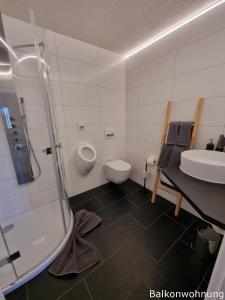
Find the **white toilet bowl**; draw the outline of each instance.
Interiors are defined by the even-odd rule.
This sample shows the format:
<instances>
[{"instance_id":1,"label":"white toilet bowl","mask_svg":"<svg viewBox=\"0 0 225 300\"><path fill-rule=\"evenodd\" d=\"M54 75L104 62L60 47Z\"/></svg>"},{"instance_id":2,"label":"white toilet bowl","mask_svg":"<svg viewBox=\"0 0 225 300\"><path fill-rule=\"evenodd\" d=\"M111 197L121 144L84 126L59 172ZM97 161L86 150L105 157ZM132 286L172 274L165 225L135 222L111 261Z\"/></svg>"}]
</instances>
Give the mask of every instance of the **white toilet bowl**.
<instances>
[{"instance_id":1,"label":"white toilet bowl","mask_svg":"<svg viewBox=\"0 0 225 300\"><path fill-rule=\"evenodd\" d=\"M104 164L104 168L105 174L108 180L116 184L119 184L127 180L128 179L132 168L130 164L124 161L120 160L113 160L115 161L110 161Z\"/></svg>"},{"instance_id":2,"label":"white toilet bowl","mask_svg":"<svg viewBox=\"0 0 225 300\"><path fill-rule=\"evenodd\" d=\"M96 152L95 148L89 144L85 143L80 143L76 149L75 156L76 167L81 175L85 175L89 173L93 167L95 163L97 155Z\"/></svg>"}]
</instances>

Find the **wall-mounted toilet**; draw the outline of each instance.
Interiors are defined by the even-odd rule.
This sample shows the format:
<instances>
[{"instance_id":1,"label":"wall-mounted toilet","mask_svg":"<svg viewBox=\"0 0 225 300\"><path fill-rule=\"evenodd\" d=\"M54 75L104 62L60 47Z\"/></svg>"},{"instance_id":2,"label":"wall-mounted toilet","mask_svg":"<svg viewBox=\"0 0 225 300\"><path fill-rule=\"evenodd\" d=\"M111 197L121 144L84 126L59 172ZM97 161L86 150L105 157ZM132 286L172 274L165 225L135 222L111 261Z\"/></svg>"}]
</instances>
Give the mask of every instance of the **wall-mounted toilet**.
<instances>
[{"instance_id":1,"label":"wall-mounted toilet","mask_svg":"<svg viewBox=\"0 0 225 300\"><path fill-rule=\"evenodd\" d=\"M87 143L80 143L76 149L75 156L76 167L81 175L87 175L91 170L94 166L96 160L97 154L95 148L91 145Z\"/></svg>"},{"instance_id":2,"label":"wall-mounted toilet","mask_svg":"<svg viewBox=\"0 0 225 300\"><path fill-rule=\"evenodd\" d=\"M113 160L115 161L110 161L105 163L104 165L104 169L106 177L108 180L116 184L118 184L122 183L128 179L132 168L130 164L122 160Z\"/></svg>"}]
</instances>

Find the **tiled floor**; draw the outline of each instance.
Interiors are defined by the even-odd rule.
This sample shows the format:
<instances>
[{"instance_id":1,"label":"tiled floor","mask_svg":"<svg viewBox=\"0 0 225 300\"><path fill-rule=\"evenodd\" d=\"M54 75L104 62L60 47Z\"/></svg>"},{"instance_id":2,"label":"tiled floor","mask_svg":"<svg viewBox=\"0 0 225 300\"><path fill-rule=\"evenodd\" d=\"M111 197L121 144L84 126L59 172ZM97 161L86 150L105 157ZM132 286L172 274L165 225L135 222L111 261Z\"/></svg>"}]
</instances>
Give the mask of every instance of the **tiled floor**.
<instances>
[{"instance_id":1,"label":"tiled floor","mask_svg":"<svg viewBox=\"0 0 225 300\"><path fill-rule=\"evenodd\" d=\"M77 300L149 300L149 289L160 290L164 289L176 291L192 291L196 289L206 290L213 262L204 262L199 260L191 250L190 243L194 240L197 226L203 222L183 210L179 218L173 217L174 206L169 202L159 197L156 205L151 205L149 193L144 194L141 186L130 180L120 186L116 186L110 183L72 198L71 206L75 212L83 208L97 213L103 220L103 224L86 236L94 245L99 256L99 263L90 269L76 276L68 276L64 278L56 278L50 275L47 270L42 273L24 286L7 296L7 300Z\"/></svg>"}]
</instances>

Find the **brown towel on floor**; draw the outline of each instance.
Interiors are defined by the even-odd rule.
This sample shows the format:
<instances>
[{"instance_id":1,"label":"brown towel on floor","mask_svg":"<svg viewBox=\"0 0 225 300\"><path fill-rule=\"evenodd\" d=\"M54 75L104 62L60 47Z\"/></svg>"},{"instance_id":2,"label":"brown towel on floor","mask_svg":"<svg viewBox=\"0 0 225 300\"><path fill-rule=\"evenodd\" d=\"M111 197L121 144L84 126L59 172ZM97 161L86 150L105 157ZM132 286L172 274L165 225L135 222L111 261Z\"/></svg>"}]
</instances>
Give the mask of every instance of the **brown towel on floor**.
<instances>
[{"instance_id":1,"label":"brown towel on floor","mask_svg":"<svg viewBox=\"0 0 225 300\"><path fill-rule=\"evenodd\" d=\"M76 274L81 272L87 269L96 264L99 260L95 250L91 244L86 240L83 237L102 222L102 219L94 213L84 210L80 210L75 214L74 219L74 224L72 232L70 237L66 245L50 267L48 271L52 274L56 276L61 276L71 274Z\"/></svg>"}]
</instances>

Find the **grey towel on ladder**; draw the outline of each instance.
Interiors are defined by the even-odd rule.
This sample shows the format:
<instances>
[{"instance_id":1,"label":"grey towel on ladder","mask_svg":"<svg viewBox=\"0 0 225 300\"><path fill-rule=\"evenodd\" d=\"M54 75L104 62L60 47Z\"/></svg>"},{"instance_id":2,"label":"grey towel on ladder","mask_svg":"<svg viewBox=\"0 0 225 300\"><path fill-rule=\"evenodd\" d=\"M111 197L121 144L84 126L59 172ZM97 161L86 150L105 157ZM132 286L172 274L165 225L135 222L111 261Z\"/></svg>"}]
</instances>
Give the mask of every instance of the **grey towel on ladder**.
<instances>
[{"instance_id":1,"label":"grey towel on ladder","mask_svg":"<svg viewBox=\"0 0 225 300\"><path fill-rule=\"evenodd\" d=\"M168 166L168 163L170 159L174 146L173 145L169 145L165 144L162 149L158 162L157 166L160 168L164 168L164 167Z\"/></svg>"},{"instance_id":2,"label":"grey towel on ladder","mask_svg":"<svg viewBox=\"0 0 225 300\"><path fill-rule=\"evenodd\" d=\"M175 145L177 140L179 128L180 122L171 122L169 125L168 133L167 136L167 140L166 144L171 145Z\"/></svg>"},{"instance_id":3,"label":"grey towel on ladder","mask_svg":"<svg viewBox=\"0 0 225 300\"><path fill-rule=\"evenodd\" d=\"M180 125L179 129L179 133L178 135L176 144L180 146L185 146L186 148L189 144L191 139L192 129L193 125L192 122L181 122Z\"/></svg>"},{"instance_id":4,"label":"grey towel on ladder","mask_svg":"<svg viewBox=\"0 0 225 300\"><path fill-rule=\"evenodd\" d=\"M186 150L186 147L180 146L174 146L171 153L167 166L179 166L181 161L181 153Z\"/></svg>"},{"instance_id":5,"label":"grey towel on ladder","mask_svg":"<svg viewBox=\"0 0 225 300\"><path fill-rule=\"evenodd\" d=\"M66 245L50 267L48 271L52 274L56 276L61 276L71 274L76 274L81 272L87 269L96 264L99 260L95 250L91 244L86 240L84 238L85 235L101 223L103 220L94 213L85 210L81 210L75 214L74 220L74 224L72 232L70 237Z\"/></svg>"}]
</instances>

